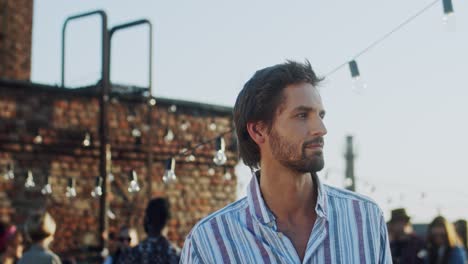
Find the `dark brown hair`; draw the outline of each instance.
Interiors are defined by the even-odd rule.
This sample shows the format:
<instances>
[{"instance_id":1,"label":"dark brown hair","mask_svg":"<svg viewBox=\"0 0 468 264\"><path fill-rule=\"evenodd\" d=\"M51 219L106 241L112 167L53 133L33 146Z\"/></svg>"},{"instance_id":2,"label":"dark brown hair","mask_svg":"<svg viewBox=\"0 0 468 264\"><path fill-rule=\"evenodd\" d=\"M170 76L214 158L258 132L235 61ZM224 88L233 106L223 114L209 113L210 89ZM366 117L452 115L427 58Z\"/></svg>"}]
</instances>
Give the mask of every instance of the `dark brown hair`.
<instances>
[{"instance_id":1,"label":"dark brown hair","mask_svg":"<svg viewBox=\"0 0 468 264\"><path fill-rule=\"evenodd\" d=\"M234 120L238 143L239 154L244 163L251 168L257 168L260 161L260 153L258 145L253 141L247 131L247 123L261 121L271 129L275 115L283 100L283 90L290 85L302 83L309 83L316 87L322 79L317 77L312 68L309 61L302 63L288 60L284 63L265 68L257 71L249 81L247 81L237 98L234 108Z\"/></svg>"}]
</instances>

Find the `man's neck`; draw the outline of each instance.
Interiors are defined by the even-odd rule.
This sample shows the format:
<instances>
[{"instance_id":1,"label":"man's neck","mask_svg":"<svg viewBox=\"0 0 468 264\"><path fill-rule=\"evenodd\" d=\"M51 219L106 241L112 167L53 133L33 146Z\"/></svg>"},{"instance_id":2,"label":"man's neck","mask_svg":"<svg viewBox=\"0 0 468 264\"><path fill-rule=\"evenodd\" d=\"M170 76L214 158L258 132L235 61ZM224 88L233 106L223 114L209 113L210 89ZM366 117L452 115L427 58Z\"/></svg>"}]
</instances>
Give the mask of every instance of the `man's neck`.
<instances>
[{"instance_id":1,"label":"man's neck","mask_svg":"<svg viewBox=\"0 0 468 264\"><path fill-rule=\"evenodd\" d=\"M260 189L264 199L270 210L272 210L276 217L284 221L290 221L294 218L299 217L309 217L315 215L316 197L317 197L316 188L313 177L310 173L301 173L295 172L278 164L275 166L265 166L262 163L260 181Z\"/></svg>"}]
</instances>

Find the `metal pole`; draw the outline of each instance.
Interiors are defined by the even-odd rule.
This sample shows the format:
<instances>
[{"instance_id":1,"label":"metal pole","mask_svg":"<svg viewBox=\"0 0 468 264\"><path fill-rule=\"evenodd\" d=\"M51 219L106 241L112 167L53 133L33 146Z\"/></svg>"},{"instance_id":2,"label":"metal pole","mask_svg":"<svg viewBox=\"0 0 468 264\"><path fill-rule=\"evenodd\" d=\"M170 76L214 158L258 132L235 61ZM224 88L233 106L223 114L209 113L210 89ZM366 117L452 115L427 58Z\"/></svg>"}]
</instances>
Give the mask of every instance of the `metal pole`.
<instances>
[{"instance_id":1,"label":"metal pole","mask_svg":"<svg viewBox=\"0 0 468 264\"><path fill-rule=\"evenodd\" d=\"M142 19L122 24L115 26L109 30L109 55L110 53L110 45L112 37L117 31L137 26L146 24L149 28L149 49L148 72L148 85L147 89L148 95L148 100L152 100L152 73L153 53L152 49L153 41L153 36L152 23L146 19ZM152 148L152 138L148 130L147 158L147 162L146 162L148 174L147 177L147 191L148 199L150 199L152 195L152 190L151 177L153 157ZM153 106L147 100L148 108L148 117L147 122L150 130L152 123L152 110ZM109 73L110 71L110 65L109 67Z\"/></svg>"},{"instance_id":2,"label":"metal pole","mask_svg":"<svg viewBox=\"0 0 468 264\"><path fill-rule=\"evenodd\" d=\"M62 54L61 77L61 87L65 88L65 34L68 23L72 20L78 19L94 15L99 15L102 21L101 25L102 41L101 84L101 90L99 96L100 115L99 122L100 154L99 169L100 175L103 181L102 188L102 195L100 198L99 225L99 239L101 250L107 249L107 233L108 227L107 214L108 208L107 193L108 177L107 177L109 169L108 156L110 153L110 146L108 142L108 128L107 124L110 83L109 78L109 33L107 29L107 16L105 12L101 10L98 10L69 17L65 20L62 30Z\"/></svg>"},{"instance_id":3,"label":"metal pole","mask_svg":"<svg viewBox=\"0 0 468 264\"><path fill-rule=\"evenodd\" d=\"M355 191L355 185L354 164L354 160L355 156L353 148L353 136L347 136L346 139L346 150L345 154L346 164L346 172L345 179L350 183L346 187L347 190Z\"/></svg>"}]
</instances>

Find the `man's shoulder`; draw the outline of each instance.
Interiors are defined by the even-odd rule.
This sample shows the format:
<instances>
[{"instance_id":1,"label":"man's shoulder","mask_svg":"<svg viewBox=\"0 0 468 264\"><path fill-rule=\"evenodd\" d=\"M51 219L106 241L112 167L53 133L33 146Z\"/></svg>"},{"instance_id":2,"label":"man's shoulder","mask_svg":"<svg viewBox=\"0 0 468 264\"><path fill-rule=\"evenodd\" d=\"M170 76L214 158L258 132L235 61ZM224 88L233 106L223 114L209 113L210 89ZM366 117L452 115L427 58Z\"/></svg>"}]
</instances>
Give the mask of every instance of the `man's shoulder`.
<instances>
[{"instance_id":1,"label":"man's shoulder","mask_svg":"<svg viewBox=\"0 0 468 264\"><path fill-rule=\"evenodd\" d=\"M328 198L335 199L340 199L352 201L359 203L365 204L372 207L375 207L375 209L381 210L378 204L371 198L362 194L361 194L351 191L339 188L324 184L325 192L328 197Z\"/></svg>"},{"instance_id":2,"label":"man's shoulder","mask_svg":"<svg viewBox=\"0 0 468 264\"><path fill-rule=\"evenodd\" d=\"M227 219L237 218L240 213L244 212L248 205L246 197L243 198L228 205L214 212L203 218L194 226L189 235L190 236L200 231L210 227L213 221L217 221L223 218L229 218Z\"/></svg>"}]
</instances>

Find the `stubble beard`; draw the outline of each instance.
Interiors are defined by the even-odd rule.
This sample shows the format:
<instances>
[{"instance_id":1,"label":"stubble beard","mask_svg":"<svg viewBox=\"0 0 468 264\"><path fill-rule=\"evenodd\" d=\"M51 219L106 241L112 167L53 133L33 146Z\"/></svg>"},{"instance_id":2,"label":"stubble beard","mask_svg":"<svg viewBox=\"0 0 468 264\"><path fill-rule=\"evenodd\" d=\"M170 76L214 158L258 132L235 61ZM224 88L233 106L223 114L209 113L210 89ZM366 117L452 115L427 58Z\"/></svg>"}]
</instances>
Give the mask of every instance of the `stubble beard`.
<instances>
[{"instance_id":1,"label":"stubble beard","mask_svg":"<svg viewBox=\"0 0 468 264\"><path fill-rule=\"evenodd\" d=\"M323 169L324 165L324 160L322 151L317 151L311 154L306 154L306 147L297 143L290 142L284 137L280 135L272 127L270 134L270 147L272 151L273 156L284 166L294 171L302 173L315 173Z\"/></svg>"}]
</instances>

